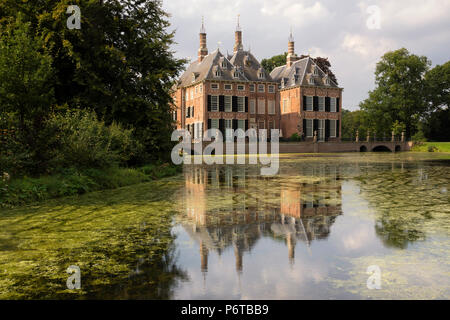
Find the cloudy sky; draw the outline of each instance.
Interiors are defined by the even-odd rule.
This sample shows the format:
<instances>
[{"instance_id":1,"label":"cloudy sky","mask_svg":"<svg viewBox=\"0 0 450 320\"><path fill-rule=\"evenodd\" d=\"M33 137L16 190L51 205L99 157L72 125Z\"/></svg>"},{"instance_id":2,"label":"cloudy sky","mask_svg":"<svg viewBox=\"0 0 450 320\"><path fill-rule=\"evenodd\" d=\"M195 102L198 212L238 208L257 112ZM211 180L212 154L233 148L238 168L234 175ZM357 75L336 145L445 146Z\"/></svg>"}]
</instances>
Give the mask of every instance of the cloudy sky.
<instances>
[{"instance_id":1,"label":"cloudy sky","mask_svg":"<svg viewBox=\"0 0 450 320\"><path fill-rule=\"evenodd\" d=\"M386 51L406 47L410 52L430 58L434 65L443 63L449 60L450 36L450 0L369 0L365 1L301 0L163 0L163 7L171 15L170 20L176 32L174 51L178 57L196 59L198 47L198 36L202 15L204 15L209 51L214 51L219 44L222 52L233 51L234 33L238 13L240 17L245 49L251 48L252 53L260 60L287 51L287 41L291 26L294 34L296 53L328 57L340 84L344 89L343 107L352 110L356 109L360 101L367 97L367 92L373 89L375 64Z\"/></svg>"}]
</instances>

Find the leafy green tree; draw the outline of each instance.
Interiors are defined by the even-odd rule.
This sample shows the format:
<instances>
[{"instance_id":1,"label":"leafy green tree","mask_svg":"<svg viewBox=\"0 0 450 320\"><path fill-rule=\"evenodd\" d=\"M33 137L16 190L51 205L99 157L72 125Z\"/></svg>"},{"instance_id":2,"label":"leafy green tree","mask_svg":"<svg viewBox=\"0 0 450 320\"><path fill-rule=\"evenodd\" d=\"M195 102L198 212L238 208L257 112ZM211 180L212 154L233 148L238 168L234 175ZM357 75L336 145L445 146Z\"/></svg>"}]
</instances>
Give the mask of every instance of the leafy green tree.
<instances>
[{"instance_id":1,"label":"leafy green tree","mask_svg":"<svg viewBox=\"0 0 450 320\"><path fill-rule=\"evenodd\" d=\"M26 148L35 165L35 169L39 168L45 160L46 139L42 134L44 123L51 110L54 103L53 78L52 58L43 47L43 42L39 37L34 37L29 23L24 23L20 14L16 20L11 20L0 29L0 115L11 120L17 119L19 130L15 132L16 145L21 144ZM8 127L14 127L14 123L10 123Z\"/></svg>"},{"instance_id":2,"label":"leafy green tree","mask_svg":"<svg viewBox=\"0 0 450 320\"><path fill-rule=\"evenodd\" d=\"M283 54L277 55L267 59L263 59L261 62L262 67L269 73L271 72L277 67L285 65L286 63L287 52L286 52Z\"/></svg>"},{"instance_id":3,"label":"leafy green tree","mask_svg":"<svg viewBox=\"0 0 450 320\"><path fill-rule=\"evenodd\" d=\"M169 156L172 144L170 137L172 130L171 105L171 87L182 69L185 61L174 57L170 47L173 42L173 33L166 31L169 26L167 14L163 11L161 1L155 0L117 0L103 1L81 0L50 0L19 2L15 0L3 0L0 4L0 24L22 12L28 20L34 32L42 37L45 46L50 52L53 58L55 71L55 94L58 106L67 104L69 108L93 109L99 117L109 124L115 121L127 128L135 127L134 134L144 145L146 151L133 160L142 162ZM66 23L69 16L66 12L68 5L77 4L81 11L81 29L68 29Z\"/></svg>"},{"instance_id":4,"label":"leafy green tree","mask_svg":"<svg viewBox=\"0 0 450 320\"><path fill-rule=\"evenodd\" d=\"M438 65L433 68L426 73L425 78L427 94L427 101L429 102L431 111L435 111L439 109L444 109L450 107L450 61L449 61L442 65Z\"/></svg>"},{"instance_id":5,"label":"leafy green tree","mask_svg":"<svg viewBox=\"0 0 450 320\"><path fill-rule=\"evenodd\" d=\"M361 110L351 111L343 109L342 112L342 138L345 140L354 140L356 137L356 133L358 130L360 142L366 138L368 129L367 122L367 114Z\"/></svg>"},{"instance_id":6,"label":"leafy green tree","mask_svg":"<svg viewBox=\"0 0 450 320\"><path fill-rule=\"evenodd\" d=\"M420 119L428 109L425 97L425 88L424 77L431 63L425 56L419 56L409 53L407 49L403 48L398 50L386 53L377 64L375 73L376 79L376 87L373 91L369 92L369 97L360 104L360 108L368 113L369 127L378 134L384 134L391 131L393 123L396 121L405 125L407 136L411 136L416 132L418 123Z\"/></svg>"}]
</instances>

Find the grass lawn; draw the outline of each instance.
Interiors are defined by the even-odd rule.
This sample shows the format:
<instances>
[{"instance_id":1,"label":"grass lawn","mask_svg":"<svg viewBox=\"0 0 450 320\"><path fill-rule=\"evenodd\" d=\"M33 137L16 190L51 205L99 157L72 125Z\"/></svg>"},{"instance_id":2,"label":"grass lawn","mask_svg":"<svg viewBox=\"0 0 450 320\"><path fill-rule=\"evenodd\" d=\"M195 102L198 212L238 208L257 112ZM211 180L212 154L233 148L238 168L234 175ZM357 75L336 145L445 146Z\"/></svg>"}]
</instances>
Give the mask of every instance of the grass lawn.
<instances>
[{"instance_id":1,"label":"grass lawn","mask_svg":"<svg viewBox=\"0 0 450 320\"><path fill-rule=\"evenodd\" d=\"M450 152L450 142L425 142L420 145L417 145L412 148L412 151L421 152L432 152L430 148L434 147L436 148L433 152Z\"/></svg>"}]
</instances>

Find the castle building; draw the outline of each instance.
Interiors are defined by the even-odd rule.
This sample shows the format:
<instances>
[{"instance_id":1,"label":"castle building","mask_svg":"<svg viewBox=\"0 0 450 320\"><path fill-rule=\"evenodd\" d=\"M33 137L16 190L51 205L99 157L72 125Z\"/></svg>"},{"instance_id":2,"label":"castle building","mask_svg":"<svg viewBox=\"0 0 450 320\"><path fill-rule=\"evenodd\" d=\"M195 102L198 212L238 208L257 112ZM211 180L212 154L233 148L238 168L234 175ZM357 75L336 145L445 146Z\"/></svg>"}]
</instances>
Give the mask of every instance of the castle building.
<instances>
[{"instance_id":1,"label":"castle building","mask_svg":"<svg viewBox=\"0 0 450 320\"><path fill-rule=\"evenodd\" d=\"M235 33L235 42L232 56L221 53L219 48L209 54L207 47L207 37L203 22L199 36L198 59L190 64L178 81L174 91L175 110L173 114L178 129L187 129L194 140L202 139L205 131L212 128L219 129L227 140L226 129L269 129L280 129L282 137L289 138L295 133L302 135L306 141L315 139L313 134L317 133L317 141L340 141L341 121L342 88L332 81L309 56L301 59L295 54L292 33L289 39L287 61L286 65L276 68L269 74L251 52L243 49L242 31L238 21Z\"/></svg>"}]
</instances>

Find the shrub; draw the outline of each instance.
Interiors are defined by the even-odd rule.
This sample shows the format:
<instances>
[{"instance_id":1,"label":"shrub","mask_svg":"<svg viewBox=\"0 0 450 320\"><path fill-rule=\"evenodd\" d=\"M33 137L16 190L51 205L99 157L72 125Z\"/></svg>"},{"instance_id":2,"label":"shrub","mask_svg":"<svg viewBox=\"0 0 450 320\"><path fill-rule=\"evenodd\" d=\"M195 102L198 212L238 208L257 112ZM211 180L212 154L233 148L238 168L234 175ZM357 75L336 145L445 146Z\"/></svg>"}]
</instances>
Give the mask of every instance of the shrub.
<instances>
[{"instance_id":1,"label":"shrub","mask_svg":"<svg viewBox=\"0 0 450 320\"><path fill-rule=\"evenodd\" d=\"M297 141L295 142L301 141L301 136L297 133L295 133L291 135L290 140L293 141Z\"/></svg>"},{"instance_id":2,"label":"shrub","mask_svg":"<svg viewBox=\"0 0 450 320\"><path fill-rule=\"evenodd\" d=\"M132 138L132 130L128 130L115 123L108 126L102 121L99 121L93 112L77 110L63 114L52 115L48 121L46 127L48 131L53 133L56 146L51 162L51 167L56 168L74 167L79 168L106 168L126 164L130 157L139 147Z\"/></svg>"},{"instance_id":3,"label":"shrub","mask_svg":"<svg viewBox=\"0 0 450 320\"><path fill-rule=\"evenodd\" d=\"M438 148L432 145L429 145L428 148L428 152L437 152L438 150Z\"/></svg>"}]
</instances>

